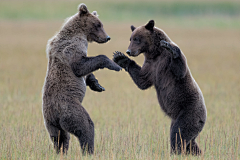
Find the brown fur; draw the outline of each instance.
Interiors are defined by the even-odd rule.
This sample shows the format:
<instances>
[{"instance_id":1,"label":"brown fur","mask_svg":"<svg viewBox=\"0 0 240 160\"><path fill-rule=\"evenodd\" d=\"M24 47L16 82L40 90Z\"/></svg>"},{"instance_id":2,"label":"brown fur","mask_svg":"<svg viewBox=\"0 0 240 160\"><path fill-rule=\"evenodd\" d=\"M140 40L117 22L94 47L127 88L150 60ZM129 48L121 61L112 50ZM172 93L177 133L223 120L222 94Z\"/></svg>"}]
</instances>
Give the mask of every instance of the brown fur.
<instances>
[{"instance_id":1,"label":"brown fur","mask_svg":"<svg viewBox=\"0 0 240 160\"><path fill-rule=\"evenodd\" d=\"M61 29L54 37L49 40L47 45L48 65L45 82L43 89L43 113L45 125L54 144L54 147L58 153L61 147L63 147L63 152L67 152L70 137L69 133L74 134L79 140L83 152L86 151L91 154L94 152L94 124L86 110L83 108L82 103L86 90L86 86L85 77L87 80L87 84L94 88L99 87L102 92L101 86L97 82L92 72L101 68L106 68L117 71L121 69L119 66L105 56L101 55L94 57L87 57L88 42L94 41L98 43L106 43L110 38L106 33L100 20L99 20L95 11L91 14L85 5L81 4L79 7L79 12L68 19L64 24Z\"/></svg>"},{"instance_id":2,"label":"brown fur","mask_svg":"<svg viewBox=\"0 0 240 160\"><path fill-rule=\"evenodd\" d=\"M143 66L141 67L127 57L123 54L119 52L116 53L113 60L126 70L130 75L137 86L143 90L148 88L154 85L156 90L159 103L162 109L167 116L171 118L172 122L170 130L170 134L171 148L173 153L181 153L182 149L186 148L187 153L191 152L197 155L201 153L201 151L195 141L196 138L203 128L206 121L206 109L204 99L201 91L191 74L188 66L187 65L187 61L183 53L175 43L169 38L165 32L158 28L154 27L154 22L153 20L144 26L137 27L131 26L133 32L130 39L130 43L127 52L130 56L137 56L141 53L144 53L145 59ZM185 141L187 145L183 145Z\"/></svg>"}]
</instances>

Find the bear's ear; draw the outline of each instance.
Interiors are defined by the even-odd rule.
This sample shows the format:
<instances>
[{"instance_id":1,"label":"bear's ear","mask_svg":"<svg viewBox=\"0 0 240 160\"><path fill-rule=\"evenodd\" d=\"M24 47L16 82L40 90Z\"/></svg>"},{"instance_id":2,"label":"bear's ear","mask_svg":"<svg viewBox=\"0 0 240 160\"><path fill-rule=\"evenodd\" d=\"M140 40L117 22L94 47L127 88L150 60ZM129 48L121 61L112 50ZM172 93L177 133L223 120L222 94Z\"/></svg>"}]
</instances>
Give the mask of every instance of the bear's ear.
<instances>
[{"instance_id":1,"label":"bear's ear","mask_svg":"<svg viewBox=\"0 0 240 160\"><path fill-rule=\"evenodd\" d=\"M93 11L92 14L97 17L99 16L97 13L97 11Z\"/></svg>"},{"instance_id":2,"label":"bear's ear","mask_svg":"<svg viewBox=\"0 0 240 160\"><path fill-rule=\"evenodd\" d=\"M86 5L83 3L81 3L78 7L79 13L81 15L85 15L83 14L89 13L89 12Z\"/></svg>"},{"instance_id":3,"label":"bear's ear","mask_svg":"<svg viewBox=\"0 0 240 160\"><path fill-rule=\"evenodd\" d=\"M145 25L145 28L151 31L153 31L155 21L154 23L154 20L150 20L148 23L148 24Z\"/></svg>"},{"instance_id":4,"label":"bear's ear","mask_svg":"<svg viewBox=\"0 0 240 160\"><path fill-rule=\"evenodd\" d=\"M135 28L132 24L131 27L132 33L136 28L136 26Z\"/></svg>"}]
</instances>

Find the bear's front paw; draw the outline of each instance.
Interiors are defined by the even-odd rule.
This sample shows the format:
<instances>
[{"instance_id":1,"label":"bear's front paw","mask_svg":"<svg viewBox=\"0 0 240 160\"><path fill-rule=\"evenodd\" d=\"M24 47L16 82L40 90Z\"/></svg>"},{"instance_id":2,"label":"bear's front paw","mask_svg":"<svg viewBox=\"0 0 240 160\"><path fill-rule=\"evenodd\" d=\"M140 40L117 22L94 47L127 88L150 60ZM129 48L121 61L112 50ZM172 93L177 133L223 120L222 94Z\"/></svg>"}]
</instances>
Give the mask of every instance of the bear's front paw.
<instances>
[{"instance_id":1,"label":"bear's front paw","mask_svg":"<svg viewBox=\"0 0 240 160\"><path fill-rule=\"evenodd\" d=\"M94 91L100 92L105 91L105 88L101 86L98 82L93 82L90 86L89 84L90 89Z\"/></svg>"},{"instance_id":2,"label":"bear's front paw","mask_svg":"<svg viewBox=\"0 0 240 160\"><path fill-rule=\"evenodd\" d=\"M114 70L116 71L119 71L123 69L118 65L114 63L115 64L111 65L112 66L108 68Z\"/></svg>"},{"instance_id":3,"label":"bear's front paw","mask_svg":"<svg viewBox=\"0 0 240 160\"><path fill-rule=\"evenodd\" d=\"M111 69L109 70L120 71L122 69L119 65L115 63L110 59L106 56L104 55L101 55L97 56L101 59L99 59L100 63L99 68L101 69L106 68Z\"/></svg>"},{"instance_id":4,"label":"bear's front paw","mask_svg":"<svg viewBox=\"0 0 240 160\"><path fill-rule=\"evenodd\" d=\"M128 71L129 64L131 61L129 58L122 53L118 51L115 51L115 53L113 53L113 61L123 68L127 71Z\"/></svg>"},{"instance_id":5,"label":"bear's front paw","mask_svg":"<svg viewBox=\"0 0 240 160\"><path fill-rule=\"evenodd\" d=\"M160 43L161 47L163 47L169 50L171 50L172 47L171 47L170 43L163 40L161 40Z\"/></svg>"},{"instance_id":6,"label":"bear's front paw","mask_svg":"<svg viewBox=\"0 0 240 160\"><path fill-rule=\"evenodd\" d=\"M163 40L161 40L160 43L161 47L164 47L165 48L173 54L173 58L175 59L175 58L179 57L180 51L180 49L176 46L172 46L170 43Z\"/></svg>"}]
</instances>

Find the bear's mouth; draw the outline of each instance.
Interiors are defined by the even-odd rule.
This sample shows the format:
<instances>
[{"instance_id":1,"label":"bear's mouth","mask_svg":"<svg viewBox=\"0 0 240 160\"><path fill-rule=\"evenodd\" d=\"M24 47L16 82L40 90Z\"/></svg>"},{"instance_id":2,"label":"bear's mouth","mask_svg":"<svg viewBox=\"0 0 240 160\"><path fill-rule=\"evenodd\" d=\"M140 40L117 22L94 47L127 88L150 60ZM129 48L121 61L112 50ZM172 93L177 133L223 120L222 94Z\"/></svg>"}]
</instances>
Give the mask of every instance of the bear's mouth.
<instances>
[{"instance_id":1,"label":"bear's mouth","mask_svg":"<svg viewBox=\"0 0 240 160\"><path fill-rule=\"evenodd\" d=\"M90 33L91 41L94 41L98 43L105 43L108 41L105 39L101 39L103 38L98 37L94 34L92 33L91 35Z\"/></svg>"},{"instance_id":2,"label":"bear's mouth","mask_svg":"<svg viewBox=\"0 0 240 160\"><path fill-rule=\"evenodd\" d=\"M136 57L140 54L140 50L137 50L137 51L133 53L132 51L129 55L129 56Z\"/></svg>"}]
</instances>

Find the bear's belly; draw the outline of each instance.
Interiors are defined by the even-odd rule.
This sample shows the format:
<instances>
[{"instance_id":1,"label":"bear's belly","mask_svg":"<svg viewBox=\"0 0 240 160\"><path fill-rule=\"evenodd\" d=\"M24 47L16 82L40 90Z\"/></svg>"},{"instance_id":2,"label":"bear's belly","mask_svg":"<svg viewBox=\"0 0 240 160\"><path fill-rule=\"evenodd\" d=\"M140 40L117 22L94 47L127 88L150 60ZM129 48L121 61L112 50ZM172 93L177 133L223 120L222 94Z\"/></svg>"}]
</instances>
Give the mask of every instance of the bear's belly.
<instances>
[{"instance_id":1,"label":"bear's belly","mask_svg":"<svg viewBox=\"0 0 240 160\"><path fill-rule=\"evenodd\" d=\"M73 77L69 76L69 78L62 81L55 80L47 78L43 89L43 101L42 110L44 117L45 121L51 122L54 126L58 125L58 121L63 110L65 110L67 106L68 107L73 103L72 101L78 100L82 103L86 90L86 85L84 77Z\"/></svg>"},{"instance_id":2,"label":"bear's belly","mask_svg":"<svg viewBox=\"0 0 240 160\"><path fill-rule=\"evenodd\" d=\"M181 108L175 103L173 102L175 101L170 102L171 100L166 95L159 93L158 94L158 99L160 106L164 113L172 119L176 119L178 116L181 110Z\"/></svg>"},{"instance_id":3,"label":"bear's belly","mask_svg":"<svg viewBox=\"0 0 240 160\"><path fill-rule=\"evenodd\" d=\"M62 100L64 103L68 101L72 101L75 99L77 99L82 103L84 96L85 96L86 88L85 78L83 77L77 77L74 75L69 74L65 76L67 77L61 77L61 79L57 77L57 78L52 79L52 78L47 77L44 87L43 94L43 98L48 102L52 102L56 103L54 105L55 107L58 106L61 108Z\"/></svg>"},{"instance_id":4,"label":"bear's belly","mask_svg":"<svg viewBox=\"0 0 240 160\"><path fill-rule=\"evenodd\" d=\"M66 85L62 84L63 92L62 92L66 97L67 95L70 99L74 98L73 99L77 98L82 104L83 99L85 96L86 90L86 86L85 77L77 77L74 75L73 77L72 75L68 83L66 83Z\"/></svg>"}]
</instances>

